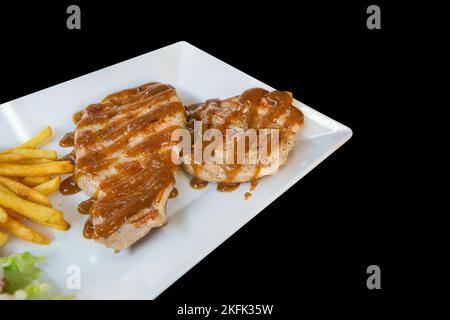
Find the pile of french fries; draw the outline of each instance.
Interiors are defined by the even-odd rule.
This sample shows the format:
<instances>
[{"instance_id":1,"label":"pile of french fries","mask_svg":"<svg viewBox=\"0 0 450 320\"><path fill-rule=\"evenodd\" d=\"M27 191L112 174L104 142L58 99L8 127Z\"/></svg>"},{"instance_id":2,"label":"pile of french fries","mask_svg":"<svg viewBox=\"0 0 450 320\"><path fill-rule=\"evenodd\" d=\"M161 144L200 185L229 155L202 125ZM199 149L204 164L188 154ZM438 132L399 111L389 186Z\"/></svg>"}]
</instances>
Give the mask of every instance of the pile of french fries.
<instances>
[{"instance_id":1,"label":"pile of french fries","mask_svg":"<svg viewBox=\"0 0 450 320\"><path fill-rule=\"evenodd\" d=\"M7 242L8 236L2 230L11 235L33 243L47 245L52 241L46 236L23 223L25 219L46 226L65 231L69 229L69 224L64 218L62 212L53 208L47 196L57 191L61 183L60 174L72 173L75 167L68 161L58 161L56 151L39 149L37 147L52 137L52 131L51 127L47 127L31 139L14 148L0 152L0 248Z\"/></svg>"}]
</instances>

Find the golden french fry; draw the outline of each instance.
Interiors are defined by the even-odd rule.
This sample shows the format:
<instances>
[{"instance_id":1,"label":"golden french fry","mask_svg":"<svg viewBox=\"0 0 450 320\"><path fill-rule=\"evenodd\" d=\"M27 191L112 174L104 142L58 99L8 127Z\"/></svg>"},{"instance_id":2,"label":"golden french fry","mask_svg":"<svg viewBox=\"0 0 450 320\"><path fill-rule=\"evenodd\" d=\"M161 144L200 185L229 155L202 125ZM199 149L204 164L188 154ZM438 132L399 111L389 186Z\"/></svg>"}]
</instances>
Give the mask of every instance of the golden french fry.
<instances>
[{"instance_id":1,"label":"golden french fry","mask_svg":"<svg viewBox=\"0 0 450 320\"><path fill-rule=\"evenodd\" d=\"M17 182L21 182L22 178L20 177L10 177L8 178Z\"/></svg>"},{"instance_id":2,"label":"golden french fry","mask_svg":"<svg viewBox=\"0 0 450 320\"><path fill-rule=\"evenodd\" d=\"M7 176L17 176L21 177L32 176L42 176L56 174L60 174L73 173L74 167L70 162L62 161L53 161L46 163L38 164L24 165L20 164L0 163L0 175Z\"/></svg>"},{"instance_id":3,"label":"golden french fry","mask_svg":"<svg viewBox=\"0 0 450 320\"><path fill-rule=\"evenodd\" d=\"M39 223L41 224L58 230L65 231L69 230L70 228L70 224L63 218L59 223L55 224L43 223Z\"/></svg>"},{"instance_id":4,"label":"golden french fry","mask_svg":"<svg viewBox=\"0 0 450 320\"><path fill-rule=\"evenodd\" d=\"M6 244L7 240L8 240L8 236L5 234L1 232L0 233L0 247L1 247Z\"/></svg>"},{"instance_id":5,"label":"golden french fry","mask_svg":"<svg viewBox=\"0 0 450 320\"><path fill-rule=\"evenodd\" d=\"M0 185L0 191L2 191L7 194L10 195L16 196L15 195L15 193L11 191L11 190L1 184ZM5 209L7 209L6 207Z\"/></svg>"},{"instance_id":6,"label":"golden french fry","mask_svg":"<svg viewBox=\"0 0 450 320\"><path fill-rule=\"evenodd\" d=\"M37 191L21 183L5 177L0 177L0 184L2 184L19 196L25 200L27 200L50 207L51 207L50 201L43 195Z\"/></svg>"},{"instance_id":7,"label":"golden french fry","mask_svg":"<svg viewBox=\"0 0 450 320\"><path fill-rule=\"evenodd\" d=\"M12 235L22 239L33 243L46 245L51 243L49 238L42 234L23 224L10 217L9 218L6 223L1 223L0 226Z\"/></svg>"},{"instance_id":8,"label":"golden french fry","mask_svg":"<svg viewBox=\"0 0 450 320\"><path fill-rule=\"evenodd\" d=\"M21 144L16 147L0 152L0 154L8 153L9 152L16 149L36 148L39 144L41 144L46 141L46 140L52 136L52 131L51 127L48 126L42 130L37 134L33 137L27 141Z\"/></svg>"},{"instance_id":9,"label":"golden french fry","mask_svg":"<svg viewBox=\"0 0 450 320\"><path fill-rule=\"evenodd\" d=\"M23 199L19 197L13 193L8 192L9 190L1 184L0 187L0 205L13 210L33 221L40 223L49 225L54 226L54 225L58 226L64 224L64 220L61 211L32 202Z\"/></svg>"},{"instance_id":10,"label":"golden french fry","mask_svg":"<svg viewBox=\"0 0 450 320\"><path fill-rule=\"evenodd\" d=\"M6 208L5 207L6 214L7 212L8 217L10 217L18 221L20 221L24 219L24 217L18 213L10 209Z\"/></svg>"},{"instance_id":11,"label":"golden french fry","mask_svg":"<svg viewBox=\"0 0 450 320\"><path fill-rule=\"evenodd\" d=\"M48 181L38 185L33 188L35 190L46 196L51 194L59 189L61 182L61 177L59 176L56 177Z\"/></svg>"},{"instance_id":12,"label":"golden french fry","mask_svg":"<svg viewBox=\"0 0 450 320\"><path fill-rule=\"evenodd\" d=\"M49 176L38 176L34 177L24 177L23 181L22 179L23 184L24 184L30 187L34 187L51 179Z\"/></svg>"},{"instance_id":13,"label":"golden french fry","mask_svg":"<svg viewBox=\"0 0 450 320\"><path fill-rule=\"evenodd\" d=\"M49 223L40 223L40 224L64 231L68 230L70 228L70 224L63 218L59 222L55 224ZM8 208L4 208L8 216L8 218L12 218L17 221L20 221L24 219L24 216Z\"/></svg>"},{"instance_id":14,"label":"golden french fry","mask_svg":"<svg viewBox=\"0 0 450 320\"><path fill-rule=\"evenodd\" d=\"M26 159L27 158L23 155L17 154L11 154L7 153L9 154L0 154L0 163L4 163L15 162Z\"/></svg>"},{"instance_id":15,"label":"golden french fry","mask_svg":"<svg viewBox=\"0 0 450 320\"><path fill-rule=\"evenodd\" d=\"M13 149L3 156L14 155L22 156L23 158L18 160L31 159L40 159L57 160L57 155L56 151L52 150L30 149Z\"/></svg>"},{"instance_id":16,"label":"golden french fry","mask_svg":"<svg viewBox=\"0 0 450 320\"><path fill-rule=\"evenodd\" d=\"M33 137L27 141L18 146L17 148L34 148L41 144L51 137L53 133L52 128L49 126L42 130Z\"/></svg>"},{"instance_id":17,"label":"golden french fry","mask_svg":"<svg viewBox=\"0 0 450 320\"><path fill-rule=\"evenodd\" d=\"M1 207L0 208L0 223L3 223L7 221L8 220L8 216L6 210Z\"/></svg>"},{"instance_id":18,"label":"golden french fry","mask_svg":"<svg viewBox=\"0 0 450 320\"><path fill-rule=\"evenodd\" d=\"M51 127L48 126L42 130L37 134L33 137L27 141L14 148L1 152L3 155L3 153L7 153L15 149L34 148L41 144L45 141L52 136L52 131Z\"/></svg>"},{"instance_id":19,"label":"golden french fry","mask_svg":"<svg viewBox=\"0 0 450 320\"><path fill-rule=\"evenodd\" d=\"M17 161L16 164L20 164L22 165L27 164L31 165L32 164L39 164L46 163L57 162L55 161L54 161L46 159L22 159L24 160Z\"/></svg>"}]
</instances>

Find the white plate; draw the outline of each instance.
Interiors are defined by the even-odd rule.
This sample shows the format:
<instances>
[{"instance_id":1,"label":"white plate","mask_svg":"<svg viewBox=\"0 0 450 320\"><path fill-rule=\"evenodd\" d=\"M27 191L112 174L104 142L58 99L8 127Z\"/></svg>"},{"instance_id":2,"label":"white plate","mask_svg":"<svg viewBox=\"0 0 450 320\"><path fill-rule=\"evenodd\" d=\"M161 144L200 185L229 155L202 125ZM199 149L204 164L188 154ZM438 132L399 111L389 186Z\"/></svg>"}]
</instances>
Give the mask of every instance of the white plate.
<instances>
[{"instance_id":1,"label":"white plate","mask_svg":"<svg viewBox=\"0 0 450 320\"><path fill-rule=\"evenodd\" d=\"M26 251L48 258L43 266L46 278L67 294L74 294L81 299L152 299L158 295L224 241L350 138L352 134L350 129L295 100L295 104L305 114L305 126L297 136L296 145L287 164L276 175L262 179L249 201L244 201L244 194L250 187L243 183L237 191L230 193L215 192L215 185L211 184L204 190L193 190L188 186L189 179L182 171L176 175L179 197L169 201L167 208L168 223L164 228L153 231L135 246L118 254L94 242L84 239L81 233L85 217L78 214L76 209L79 202L88 198L82 193L67 197L57 194L50 196L55 208L62 209L72 227L67 233L43 228L38 228L55 239L50 246L32 245L13 238L4 250L5 254ZM58 146L58 140L65 133L74 129L71 118L73 113L115 91L153 81L172 84L185 104L197 102L210 98L226 98L239 94L248 88L257 86L272 90L269 86L259 81L185 42L179 42L160 49L1 105L0 110L0 145L2 149L13 146L27 139L47 125L52 125L56 137L45 147L58 150L60 157L69 151ZM81 290L70 290L65 286L69 276L67 268L72 265L79 266L81 271Z\"/></svg>"}]
</instances>

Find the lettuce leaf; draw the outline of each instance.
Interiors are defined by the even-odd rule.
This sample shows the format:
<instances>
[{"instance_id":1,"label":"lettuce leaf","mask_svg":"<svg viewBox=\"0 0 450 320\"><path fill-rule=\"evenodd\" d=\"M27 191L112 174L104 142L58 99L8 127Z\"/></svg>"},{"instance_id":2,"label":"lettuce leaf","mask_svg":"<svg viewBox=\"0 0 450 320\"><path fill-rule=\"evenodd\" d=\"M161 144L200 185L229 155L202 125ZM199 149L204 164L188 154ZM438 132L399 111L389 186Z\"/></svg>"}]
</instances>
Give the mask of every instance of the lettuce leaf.
<instances>
[{"instance_id":1,"label":"lettuce leaf","mask_svg":"<svg viewBox=\"0 0 450 320\"><path fill-rule=\"evenodd\" d=\"M35 256L27 252L16 254L4 257L0 257L0 268L3 268L5 287L4 285L3 292L11 294L20 289L23 289L29 285L34 281L40 279L41 275L40 269L35 266L36 263L44 260L44 258Z\"/></svg>"},{"instance_id":2,"label":"lettuce leaf","mask_svg":"<svg viewBox=\"0 0 450 320\"><path fill-rule=\"evenodd\" d=\"M73 296L55 295L54 297L50 291L50 285L47 283L34 283L36 284L31 284L27 286L24 290L26 292L27 296L26 300L70 300L74 298Z\"/></svg>"},{"instance_id":3,"label":"lettuce leaf","mask_svg":"<svg viewBox=\"0 0 450 320\"><path fill-rule=\"evenodd\" d=\"M28 251L20 254L16 254L4 257L0 257L0 271L2 268L3 274L3 280L4 284L3 291L0 287L0 294L8 294L13 295L20 291L22 297L24 291L27 300L66 300L73 299L73 296L53 295L50 290L50 284L40 281L41 275L41 271L35 264L44 260L44 258L32 255Z\"/></svg>"}]
</instances>

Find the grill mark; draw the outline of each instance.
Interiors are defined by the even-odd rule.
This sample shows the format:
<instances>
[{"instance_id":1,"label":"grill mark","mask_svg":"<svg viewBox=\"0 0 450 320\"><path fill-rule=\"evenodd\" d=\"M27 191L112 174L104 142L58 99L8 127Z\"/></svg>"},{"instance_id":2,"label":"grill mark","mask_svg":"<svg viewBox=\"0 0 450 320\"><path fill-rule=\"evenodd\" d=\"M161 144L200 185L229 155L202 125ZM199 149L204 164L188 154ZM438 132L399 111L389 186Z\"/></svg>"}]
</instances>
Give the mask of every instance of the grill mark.
<instances>
[{"instance_id":1,"label":"grill mark","mask_svg":"<svg viewBox=\"0 0 450 320\"><path fill-rule=\"evenodd\" d=\"M134 88L125 89L111 94L106 96L102 101L103 102L112 101L116 101L120 102L133 97L134 96L139 95L146 90L153 87L168 86L157 82L150 82Z\"/></svg>"},{"instance_id":2,"label":"grill mark","mask_svg":"<svg viewBox=\"0 0 450 320\"><path fill-rule=\"evenodd\" d=\"M135 102L142 97L143 91L153 86L165 88L167 88L167 85L162 85L158 83L150 83L141 86L137 88L128 89L117 92L107 96L99 103L92 104L85 108L85 114L87 114L78 125L78 128L86 126L97 121L100 121L109 118L106 110L113 108L117 108L123 105L130 104Z\"/></svg>"},{"instance_id":3,"label":"grill mark","mask_svg":"<svg viewBox=\"0 0 450 320\"><path fill-rule=\"evenodd\" d=\"M93 125L101 125L117 116L117 115L124 114L130 115L130 111L138 111L147 105L151 106L153 108L159 106L159 104L176 97L176 91L170 88L168 88L152 96L146 96L146 98L142 100L138 99L122 104L106 103L94 104L89 106L86 110L87 117L82 118L78 125L78 128L84 128Z\"/></svg>"},{"instance_id":4,"label":"grill mark","mask_svg":"<svg viewBox=\"0 0 450 320\"><path fill-rule=\"evenodd\" d=\"M147 113L134 115L133 118L127 116L123 119L113 121L108 125L101 129L95 131L87 130L81 132L78 136L76 140L77 147L85 148L94 145L99 141L110 140L114 140L123 135L126 134L128 135L134 131L141 130L153 122L163 118L164 115L173 115L181 110L184 111L183 107L180 102L176 101L160 105L158 108L151 108ZM168 114L168 110L171 112Z\"/></svg>"},{"instance_id":5,"label":"grill mark","mask_svg":"<svg viewBox=\"0 0 450 320\"><path fill-rule=\"evenodd\" d=\"M174 145L177 143L171 141L171 135L173 131L178 127L176 126L170 126L157 132L153 135L149 136L139 143L125 151L124 154L125 157L133 157L143 153L148 154L153 153L166 146Z\"/></svg>"},{"instance_id":6,"label":"grill mark","mask_svg":"<svg viewBox=\"0 0 450 320\"><path fill-rule=\"evenodd\" d=\"M125 125L118 131L124 133L116 140L108 146L101 149L100 150L88 151L81 157L77 159L76 175L85 174L89 175L103 171L111 165L117 158L108 158L117 151L124 148L128 144L129 140L136 136L142 129L151 125L163 119L171 116L181 111L183 107L179 102L173 102L154 110L144 114L140 117L135 119L134 122ZM134 155L138 152L139 147L134 146L130 149L129 156ZM166 132L164 137L170 139L170 135ZM172 131L176 127L170 127ZM128 128L125 134L125 132L124 128ZM146 143L150 146L150 141ZM106 137L111 138L111 136Z\"/></svg>"},{"instance_id":7,"label":"grill mark","mask_svg":"<svg viewBox=\"0 0 450 320\"><path fill-rule=\"evenodd\" d=\"M175 168L170 158L170 151L163 154L155 154L143 161L134 161L119 165L118 171L122 174L116 175L100 183L100 188L105 191L105 196L99 199L92 207L90 212L94 220L94 238L107 237L113 233L131 217L144 208L151 208L160 195L161 191L166 189L175 182L173 175ZM102 221L97 224L96 221Z\"/></svg>"}]
</instances>

